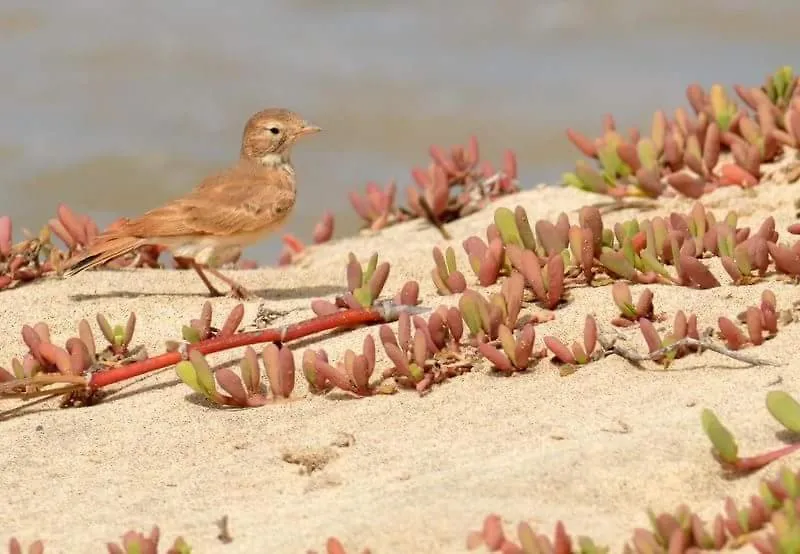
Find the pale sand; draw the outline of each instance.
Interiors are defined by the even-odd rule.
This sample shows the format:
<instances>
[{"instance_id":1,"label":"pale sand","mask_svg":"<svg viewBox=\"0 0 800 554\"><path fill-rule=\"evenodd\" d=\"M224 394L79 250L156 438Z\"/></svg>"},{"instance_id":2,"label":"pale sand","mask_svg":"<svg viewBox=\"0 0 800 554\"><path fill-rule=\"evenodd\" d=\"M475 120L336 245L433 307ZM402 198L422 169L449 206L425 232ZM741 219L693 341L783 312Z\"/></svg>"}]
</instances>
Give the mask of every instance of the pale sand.
<instances>
[{"instance_id":1,"label":"pale sand","mask_svg":"<svg viewBox=\"0 0 800 554\"><path fill-rule=\"evenodd\" d=\"M357 400L311 397L298 374L297 402L246 410L218 410L197 403L171 368L141 379L103 403L87 409L57 409L54 404L33 406L2 422L0 540L45 538L48 552L101 552L103 544L130 528L145 530L158 523L166 539L181 534L200 552L300 553L309 548L322 549L327 536L339 536L348 548L369 546L377 553L462 553L468 531L480 527L486 513L497 512L512 524L527 518L549 534L559 518L574 535L588 534L618 552L634 527L648 524L644 509L669 510L684 501L707 516L720 511L725 494L744 501L762 476L774 474L779 465L734 482L722 479L699 423L701 407L712 407L735 433L745 454L780 445L763 401L771 383L782 376L784 391L800 393L793 371L800 342L800 325L789 325L773 340L748 353L780 363L780 367L750 367L712 353L680 359L670 371L641 371L612 356L563 378L548 360L529 373L502 379L483 366L420 397L414 391ZM181 325L200 312L204 287L192 272L142 270L133 272L87 272L69 281L52 280L1 293L3 310L0 356L3 363L25 351L18 332L22 324L46 321L59 343L75 332L75 321L100 311L117 321L134 309L140 320L135 340L157 354L166 338L178 338ZM393 266L385 291L393 295L408 278L420 280L424 305L456 304L458 296L437 297L430 278L432 246L446 244L436 230L413 221L369 237L350 237L315 250L304 267L244 271L235 275L279 310L296 310L274 323L280 325L310 317L309 299L342 292L347 251L354 251L363 262L375 250ZM795 286L774 280L746 287L733 287L716 260L712 267L724 286L706 291L654 285L656 310L672 317L678 308L697 313L703 328L758 302L762 289L772 288L782 309L798 298ZM794 221L795 186L764 184L754 194L728 187L703 199L721 217L729 209L742 209L742 224L759 223L768 213L775 216L783 240L786 226ZM594 312L605 331L616 311L608 288L579 288L554 321L537 326L537 346L549 334L571 340L579 335L585 313ZM602 198L572 190L536 188L496 204L526 207L532 220L574 210ZM343 432L356 440L322 469L307 477L281 458L285 449L326 448ZM460 265L471 284L475 282L460 244L470 233L483 236L494 211L490 209L449 225ZM368 328L295 346L298 362L305 346L324 347L334 360L348 347L359 348ZM234 543L219 544L215 521L227 513ZM641 217L691 208L692 201L671 199L657 212L637 213ZM231 299L216 299L217 318L236 303ZM606 217L609 223L637 214L627 210ZM252 321L259 302L247 302L246 322ZM237 358L239 350L215 355L214 362ZM626 332L641 349L645 345L636 330ZM19 405L19 401L2 401L3 411ZM379 368L388 364L379 346Z\"/></svg>"}]
</instances>

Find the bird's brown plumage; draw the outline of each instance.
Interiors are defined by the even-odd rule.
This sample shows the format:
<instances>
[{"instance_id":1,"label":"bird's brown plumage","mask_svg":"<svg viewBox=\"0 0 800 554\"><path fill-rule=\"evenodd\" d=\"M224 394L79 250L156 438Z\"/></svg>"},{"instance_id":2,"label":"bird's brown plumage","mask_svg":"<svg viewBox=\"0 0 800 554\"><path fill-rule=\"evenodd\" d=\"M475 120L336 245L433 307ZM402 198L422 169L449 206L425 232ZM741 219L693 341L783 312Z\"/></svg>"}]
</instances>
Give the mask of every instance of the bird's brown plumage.
<instances>
[{"instance_id":1,"label":"bird's brown plumage","mask_svg":"<svg viewBox=\"0 0 800 554\"><path fill-rule=\"evenodd\" d=\"M124 220L114 228L100 234L91 246L75 260L71 260L65 275L70 276L107 262L147 244L165 245L176 257L188 258L205 267L219 254L230 248L239 248L254 243L280 226L291 213L296 197L296 183L290 156L292 146L299 137L320 130L288 110L270 109L255 114L248 120L243 134L239 160L231 167L206 178L190 192L136 218Z\"/></svg>"}]
</instances>

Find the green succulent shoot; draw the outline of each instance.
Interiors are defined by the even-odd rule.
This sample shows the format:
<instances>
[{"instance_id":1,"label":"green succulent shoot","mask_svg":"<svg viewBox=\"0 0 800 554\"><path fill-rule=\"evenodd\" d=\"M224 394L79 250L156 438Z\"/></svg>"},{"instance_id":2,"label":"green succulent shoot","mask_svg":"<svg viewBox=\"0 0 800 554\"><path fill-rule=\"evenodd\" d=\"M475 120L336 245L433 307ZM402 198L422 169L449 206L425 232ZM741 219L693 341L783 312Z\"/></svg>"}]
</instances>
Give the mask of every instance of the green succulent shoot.
<instances>
[{"instance_id":1,"label":"green succulent shoot","mask_svg":"<svg viewBox=\"0 0 800 554\"><path fill-rule=\"evenodd\" d=\"M767 79L765 87L765 91L771 102L780 108L784 108L788 105L794 91L795 79L792 66L783 66Z\"/></svg>"},{"instance_id":2,"label":"green succulent shoot","mask_svg":"<svg viewBox=\"0 0 800 554\"><path fill-rule=\"evenodd\" d=\"M725 132L729 130L738 113L738 108L734 102L730 99L722 85L714 84L710 88L709 96L712 114L720 129L720 131Z\"/></svg>"},{"instance_id":3,"label":"green succulent shoot","mask_svg":"<svg viewBox=\"0 0 800 554\"><path fill-rule=\"evenodd\" d=\"M720 421L714 412L709 409L703 409L701 416L701 420L704 431L712 444L714 452L720 460L729 464L735 464L738 459L738 446L732 434Z\"/></svg>"},{"instance_id":4,"label":"green succulent shoot","mask_svg":"<svg viewBox=\"0 0 800 554\"><path fill-rule=\"evenodd\" d=\"M783 391L775 390L768 393L766 399L766 405L769 412L775 419L789 431L793 433L800 433L800 404L789 394Z\"/></svg>"},{"instance_id":5,"label":"green succulent shoot","mask_svg":"<svg viewBox=\"0 0 800 554\"><path fill-rule=\"evenodd\" d=\"M371 307L381 292L388 277L390 268L389 264L385 262L378 264L378 253L373 253L368 262L365 268L361 266L352 251L348 256L347 273L347 277L348 289L358 304L365 308Z\"/></svg>"}]
</instances>

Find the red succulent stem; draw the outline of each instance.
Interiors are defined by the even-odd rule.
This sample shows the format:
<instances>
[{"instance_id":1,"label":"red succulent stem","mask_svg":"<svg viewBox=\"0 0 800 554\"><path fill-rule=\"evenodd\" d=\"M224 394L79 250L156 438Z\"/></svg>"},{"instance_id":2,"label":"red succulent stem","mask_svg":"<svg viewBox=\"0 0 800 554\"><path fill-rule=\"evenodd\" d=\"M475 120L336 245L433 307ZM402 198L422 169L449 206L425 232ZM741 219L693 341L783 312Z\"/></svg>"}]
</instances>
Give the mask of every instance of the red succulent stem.
<instances>
[{"instance_id":1,"label":"red succulent stem","mask_svg":"<svg viewBox=\"0 0 800 554\"><path fill-rule=\"evenodd\" d=\"M775 450L758 455L744 458L737 459L735 463L731 464L733 469L740 472L750 472L758 470L775 461L800 449L800 443L794 443Z\"/></svg>"},{"instance_id":2,"label":"red succulent stem","mask_svg":"<svg viewBox=\"0 0 800 554\"><path fill-rule=\"evenodd\" d=\"M197 350L204 355L242 346L271 342L286 342L328 330L380 323L389 323L398 317L400 309L386 309L381 307L369 309L350 309L309 319L280 328L254 331L213 338L189 345L188 350ZM176 364L183 359L181 352L168 352L148 359L93 374L87 384L90 389L97 389Z\"/></svg>"}]
</instances>

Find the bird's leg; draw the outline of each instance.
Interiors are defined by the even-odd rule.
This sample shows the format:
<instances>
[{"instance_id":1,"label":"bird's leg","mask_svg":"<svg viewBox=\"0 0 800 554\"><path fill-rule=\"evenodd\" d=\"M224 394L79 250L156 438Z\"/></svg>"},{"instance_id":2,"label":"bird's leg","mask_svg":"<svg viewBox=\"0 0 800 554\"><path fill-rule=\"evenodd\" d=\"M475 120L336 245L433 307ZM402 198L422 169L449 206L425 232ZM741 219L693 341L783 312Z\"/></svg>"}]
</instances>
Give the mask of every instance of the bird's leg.
<instances>
[{"instance_id":1,"label":"bird's leg","mask_svg":"<svg viewBox=\"0 0 800 554\"><path fill-rule=\"evenodd\" d=\"M231 287L230 295L238 299L243 300L254 296L251 292L242 285L233 279L224 275L219 271L208 266L204 266L204 269L211 274L227 284Z\"/></svg>"},{"instance_id":2,"label":"bird's leg","mask_svg":"<svg viewBox=\"0 0 800 554\"><path fill-rule=\"evenodd\" d=\"M203 271L200 265L193 260L189 260L190 265L196 272L200 278L207 287L211 296L215 297L224 296L217 288L215 288Z\"/></svg>"}]
</instances>

